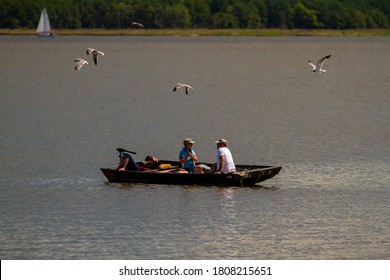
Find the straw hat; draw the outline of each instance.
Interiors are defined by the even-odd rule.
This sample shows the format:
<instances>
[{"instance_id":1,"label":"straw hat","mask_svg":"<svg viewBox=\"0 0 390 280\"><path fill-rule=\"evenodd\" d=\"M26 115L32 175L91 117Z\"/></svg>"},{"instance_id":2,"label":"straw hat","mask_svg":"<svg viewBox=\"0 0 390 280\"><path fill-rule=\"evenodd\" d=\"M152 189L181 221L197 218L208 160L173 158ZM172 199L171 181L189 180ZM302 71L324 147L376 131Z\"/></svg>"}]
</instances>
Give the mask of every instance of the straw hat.
<instances>
[{"instance_id":1,"label":"straw hat","mask_svg":"<svg viewBox=\"0 0 390 280\"><path fill-rule=\"evenodd\" d=\"M186 138L183 142L184 145L189 144L193 144L196 142L194 141L190 138Z\"/></svg>"},{"instance_id":2,"label":"straw hat","mask_svg":"<svg viewBox=\"0 0 390 280\"><path fill-rule=\"evenodd\" d=\"M227 144L227 141L226 140L221 138L221 139L215 141L215 143L222 144Z\"/></svg>"}]
</instances>

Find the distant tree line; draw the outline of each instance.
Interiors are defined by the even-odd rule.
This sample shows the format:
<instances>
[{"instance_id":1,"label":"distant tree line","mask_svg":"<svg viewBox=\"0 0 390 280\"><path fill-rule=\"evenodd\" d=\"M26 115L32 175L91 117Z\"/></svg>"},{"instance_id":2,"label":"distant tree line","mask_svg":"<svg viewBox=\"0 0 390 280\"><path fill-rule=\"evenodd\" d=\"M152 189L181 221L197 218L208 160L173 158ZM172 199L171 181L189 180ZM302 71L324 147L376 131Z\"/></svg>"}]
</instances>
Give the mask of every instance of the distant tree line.
<instances>
[{"instance_id":1,"label":"distant tree line","mask_svg":"<svg viewBox=\"0 0 390 280\"><path fill-rule=\"evenodd\" d=\"M117 29L129 28L132 21L141 22L146 28L209 28L213 29L244 28L256 29L261 28L318 29L347 29L370 28L389 28L390 18L390 0L0 0L0 28L35 28L42 8L47 7L52 27L58 29L98 28Z\"/></svg>"}]
</instances>

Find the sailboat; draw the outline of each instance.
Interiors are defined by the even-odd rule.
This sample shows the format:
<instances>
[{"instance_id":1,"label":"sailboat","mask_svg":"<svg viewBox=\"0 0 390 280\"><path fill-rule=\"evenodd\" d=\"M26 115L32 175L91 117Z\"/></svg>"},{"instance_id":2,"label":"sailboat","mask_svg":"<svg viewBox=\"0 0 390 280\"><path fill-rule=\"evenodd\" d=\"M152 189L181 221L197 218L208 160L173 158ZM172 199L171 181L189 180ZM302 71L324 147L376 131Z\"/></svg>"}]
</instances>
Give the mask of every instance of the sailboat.
<instances>
[{"instance_id":1,"label":"sailboat","mask_svg":"<svg viewBox=\"0 0 390 280\"><path fill-rule=\"evenodd\" d=\"M44 7L41 13L38 25L36 31L38 37L52 37L55 35L51 31L50 23L47 11L46 10Z\"/></svg>"}]
</instances>

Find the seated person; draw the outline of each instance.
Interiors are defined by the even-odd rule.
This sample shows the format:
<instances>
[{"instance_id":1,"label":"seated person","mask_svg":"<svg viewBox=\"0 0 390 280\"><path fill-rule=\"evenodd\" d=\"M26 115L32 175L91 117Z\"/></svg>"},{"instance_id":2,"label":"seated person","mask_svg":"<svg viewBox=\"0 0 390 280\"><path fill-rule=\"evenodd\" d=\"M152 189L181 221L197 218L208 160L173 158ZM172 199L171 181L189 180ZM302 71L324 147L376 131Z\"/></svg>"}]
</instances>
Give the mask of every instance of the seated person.
<instances>
[{"instance_id":1,"label":"seated person","mask_svg":"<svg viewBox=\"0 0 390 280\"><path fill-rule=\"evenodd\" d=\"M225 174L234 173L236 170L234 162L232 155L230 151L227 147L227 141L224 139L220 139L214 142L218 143L217 144L217 162L213 164L214 165L210 168L212 169L214 174L221 174L221 173Z\"/></svg>"},{"instance_id":2,"label":"seated person","mask_svg":"<svg viewBox=\"0 0 390 280\"><path fill-rule=\"evenodd\" d=\"M130 154L130 152L120 148L119 148L116 150L120 153L119 156L120 160L119 165L117 169L120 171L130 170L133 171L138 171L140 170L138 166L133 159Z\"/></svg>"},{"instance_id":3,"label":"seated person","mask_svg":"<svg viewBox=\"0 0 390 280\"><path fill-rule=\"evenodd\" d=\"M195 143L192 139L188 138L186 138L183 142L184 147L180 150L179 155L179 159L181 167L189 173L202 173L203 171L201 166L195 164L198 160L198 158L195 152L192 148L194 143Z\"/></svg>"}]
</instances>

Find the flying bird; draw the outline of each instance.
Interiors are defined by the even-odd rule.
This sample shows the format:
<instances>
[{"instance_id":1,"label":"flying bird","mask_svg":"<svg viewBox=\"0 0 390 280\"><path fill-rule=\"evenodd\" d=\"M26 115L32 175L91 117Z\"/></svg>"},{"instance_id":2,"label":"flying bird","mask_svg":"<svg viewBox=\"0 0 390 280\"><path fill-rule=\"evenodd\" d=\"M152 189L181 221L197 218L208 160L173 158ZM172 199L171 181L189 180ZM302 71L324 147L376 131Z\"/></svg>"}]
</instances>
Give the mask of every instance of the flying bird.
<instances>
[{"instance_id":1,"label":"flying bird","mask_svg":"<svg viewBox=\"0 0 390 280\"><path fill-rule=\"evenodd\" d=\"M99 55L104 56L104 53L95 49L91 48L87 48L86 53L88 54L86 55L92 54L93 56L94 61L95 65L97 65L98 59L98 57Z\"/></svg>"},{"instance_id":2,"label":"flying bird","mask_svg":"<svg viewBox=\"0 0 390 280\"><path fill-rule=\"evenodd\" d=\"M88 62L83 59L79 58L78 58L73 61L76 63L75 66L75 70L79 70L84 64L88 64Z\"/></svg>"},{"instance_id":3,"label":"flying bird","mask_svg":"<svg viewBox=\"0 0 390 280\"><path fill-rule=\"evenodd\" d=\"M318 60L317 65L314 65L310 60L308 61L309 63L312 67L312 72L321 73L326 72L326 70L322 69L322 66L325 60L325 59L329 59L331 56L332 55L328 55Z\"/></svg>"},{"instance_id":4,"label":"flying bird","mask_svg":"<svg viewBox=\"0 0 390 280\"><path fill-rule=\"evenodd\" d=\"M183 87L185 88L186 95L188 95L190 88L192 91L193 87L192 87L187 84L177 83L173 90L173 92L174 92L179 89Z\"/></svg>"},{"instance_id":5,"label":"flying bird","mask_svg":"<svg viewBox=\"0 0 390 280\"><path fill-rule=\"evenodd\" d=\"M131 26L135 27L136 28L143 28L146 32L147 30L143 24L136 22L131 22Z\"/></svg>"}]
</instances>

